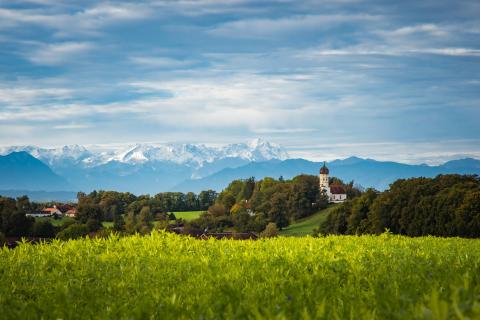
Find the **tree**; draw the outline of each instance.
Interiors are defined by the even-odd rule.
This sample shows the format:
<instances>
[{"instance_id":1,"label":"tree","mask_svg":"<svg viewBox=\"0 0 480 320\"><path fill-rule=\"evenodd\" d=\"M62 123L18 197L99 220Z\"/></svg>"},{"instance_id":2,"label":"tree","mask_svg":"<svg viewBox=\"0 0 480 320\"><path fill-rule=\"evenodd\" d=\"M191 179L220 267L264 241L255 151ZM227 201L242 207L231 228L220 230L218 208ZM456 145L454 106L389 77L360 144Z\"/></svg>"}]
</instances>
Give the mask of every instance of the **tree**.
<instances>
[{"instance_id":1,"label":"tree","mask_svg":"<svg viewBox=\"0 0 480 320\"><path fill-rule=\"evenodd\" d=\"M90 232L95 232L103 228L102 224L97 220L95 219L88 219L86 223L86 225L88 228Z\"/></svg>"},{"instance_id":2,"label":"tree","mask_svg":"<svg viewBox=\"0 0 480 320\"><path fill-rule=\"evenodd\" d=\"M201 191L198 197L199 203L199 210L206 210L212 205L213 205L218 195L216 191L212 190L208 190L206 191Z\"/></svg>"},{"instance_id":3,"label":"tree","mask_svg":"<svg viewBox=\"0 0 480 320\"><path fill-rule=\"evenodd\" d=\"M127 218L125 222L125 229L127 233L132 234L133 234L139 231L138 230L137 218L134 212L132 211L128 213Z\"/></svg>"},{"instance_id":4,"label":"tree","mask_svg":"<svg viewBox=\"0 0 480 320\"><path fill-rule=\"evenodd\" d=\"M122 215L115 215L114 217L113 226L113 230L116 231L124 231L125 229L125 221Z\"/></svg>"},{"instance_id":5,"label":"tree","mask_svg":"<svg viewBox=\"0 0 480 320\"><path fill-rule=\"evenodd\" d=\"M279 233L278 229L275 223L271 222L267 224L264 231L262 231L261 236L262 237L266 238L277 237Z\"/></svg>"},{"instance_id":6,"label":"tree","mask_svg":"<svg viewBox=\"0 0 480 320\"><path fill-rule=\"evenodd\" d=\"M37 237L46 238L51 238L55 237L55 229L51 222L47 220L36 220L32 228L32 235Z\"/></svg>"},{"instance_id":7,"label":"tree","mask_svg":"<svg viewBox=\"0 0 480 320\"><path fill-rule=\"evenodd\" d=\"M268 213L269 219L273 222L281 229L289 225L289 221L287 215L287 209L288 211L287 203L288 195L284 193L277 193L272 196L270 203L270 209Z\"/></svg>"},{"instance_id":8,"label":"tree","mask_svg":"<svg viewBox=\"0 0 480 320\"><path fill-rule=\"evenodd\" d=\"M91 203L92 202L83 202L82 200L82 202L78 204L77 211L78 209L78 214L77 218L80 222L85 223L90 219L93 219L98 221L102 221L102 211L99 205Z\"/></svg>"},{"instance_id":9,"label":"tree","mask_svg":"<svg viewBox=\"0 0 480 320\"><path fill-rule=\"evenodd\" d=\"M57 234L57 238L63 240L76 239L87 235L89 231L87 225L83 224L76 223L69 226L65 229L61 231Z\"/></svg>"},{"instance_id":10,"label":"tree","mask_svg":"<svg viewBox=\"0 0 480 320\"><path fill-rule=\"evenodd\" d=\"M220 204L214 204L208 208L208 213L216 217L226 215L227 211L226 207L224 205Z\"/></svg>"},{"instance_id":11,"label":"tree","mask_svg":"<svg viewBox=\"0 0 480 320\"><path fill-rule=\"evenodd\" d=\"M138 219L138 222L143 226L149 226L151 227L153 219L153 215L151 213L150 207L146 206L144 206L140 211Z\"/></svg>"},{"instance_id":12,"label":"tree","mask_svg":"<svg viewBox=\"0 0 480 320\"><path fill-rule=\"evenodd\" d=\"M251 197L253 193L255 186L255 179L256 178L252 177L245 180L238 198L237 197L237 201L245 200L249 200Z\"/></svg>"}]
</instances>

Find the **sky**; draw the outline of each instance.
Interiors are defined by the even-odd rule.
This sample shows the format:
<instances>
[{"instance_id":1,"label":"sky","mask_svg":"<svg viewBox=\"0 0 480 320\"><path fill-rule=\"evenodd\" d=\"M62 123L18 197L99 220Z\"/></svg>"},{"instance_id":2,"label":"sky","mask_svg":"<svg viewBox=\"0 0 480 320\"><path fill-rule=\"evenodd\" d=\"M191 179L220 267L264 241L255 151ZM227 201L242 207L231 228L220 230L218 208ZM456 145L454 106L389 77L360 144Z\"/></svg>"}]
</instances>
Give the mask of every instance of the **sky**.
<instances>
[{"instance_id":1,"label":"sky","mask_svg":"<svg viewBox=\"0 0 480 320\"><path fill-rule=\"evenodd\" d=\"M377 159L416 163L436 163L467 156L480 158L480 2L476 0L417 0L413 1L345 0L177 0L117 1L27 0L0 0L0 145L34 145L46 147L73 144L91 145L148 142L169 142L219 144L240 142L259 137L285 146L292 156L316 160L326 160L354 155Z\"/></svg>"}]
</instances>

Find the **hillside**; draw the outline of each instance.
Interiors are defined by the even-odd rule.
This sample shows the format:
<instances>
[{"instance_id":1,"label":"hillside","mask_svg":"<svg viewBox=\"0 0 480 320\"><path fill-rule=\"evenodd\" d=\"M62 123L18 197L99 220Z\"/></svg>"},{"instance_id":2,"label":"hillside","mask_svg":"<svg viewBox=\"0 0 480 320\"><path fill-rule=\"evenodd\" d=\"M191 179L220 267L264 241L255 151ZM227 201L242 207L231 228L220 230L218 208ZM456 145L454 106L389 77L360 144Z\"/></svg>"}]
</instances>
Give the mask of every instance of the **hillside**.
<instances>
[{"instance_id":1,"label":"hillside","mask_svg":"<svg viewBox=\"0 0 480 320\"><path fill-rule=\"evenodd\" d=\"M318 228L323 221L325 221L328 215L335 206L336 205L332 205L328 208L320 211L306 218L299 220L280 231L280 235L289 236L301 237L303 236L312 235L314 229Z\"/></svg>"}]
</instances>

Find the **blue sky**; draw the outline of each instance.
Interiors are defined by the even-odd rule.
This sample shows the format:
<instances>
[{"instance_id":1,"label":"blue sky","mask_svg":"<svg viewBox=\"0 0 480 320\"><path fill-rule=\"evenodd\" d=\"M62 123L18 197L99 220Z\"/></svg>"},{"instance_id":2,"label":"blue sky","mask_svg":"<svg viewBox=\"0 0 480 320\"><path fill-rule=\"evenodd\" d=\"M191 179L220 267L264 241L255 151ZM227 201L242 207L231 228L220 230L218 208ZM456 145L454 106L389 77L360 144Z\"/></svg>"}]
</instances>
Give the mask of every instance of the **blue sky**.
<instances>
[{"instance_id":1,"label":"blue sky","mask_svg":"<svg viewBox=\"0 0 480 320\"><path fill-rule=\"evenodd\" d=\"M242 0L178 0L124 1L0 0L0 145L32 144L43 146L148 142L186 142L216 144L236 142L258 137L284 145L293 156L321 160L352 155L409 162L438 162L463 156L480 156L480 1L421 1L303 0L252 1Z\"/></svg>"}]
</instances>

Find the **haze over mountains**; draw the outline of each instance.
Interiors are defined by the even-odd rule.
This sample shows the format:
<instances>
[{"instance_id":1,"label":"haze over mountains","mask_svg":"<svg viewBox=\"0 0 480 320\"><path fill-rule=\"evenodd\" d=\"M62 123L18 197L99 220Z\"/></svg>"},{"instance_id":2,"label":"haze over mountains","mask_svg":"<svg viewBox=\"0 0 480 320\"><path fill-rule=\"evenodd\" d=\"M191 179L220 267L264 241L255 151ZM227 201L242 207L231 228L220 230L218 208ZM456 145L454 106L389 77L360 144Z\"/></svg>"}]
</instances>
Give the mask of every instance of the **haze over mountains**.
<instances>
[{"instance_id":1,"label":"haze over mountains","mask_svg":"<svg viewBox=\"0 0 480 320\"><path fill-rule=\"evenodd\" d=\"M154 194L164 191L199 191L209 189L222 190L231 180L253 176L258 179L268 176L290 178L302 173L309 174L317 174L321 163L300 159L290 159L287 151L281 146L259 139L245 143L240 143L217 147L213 147L200 144L139 144L121 148L108 149L90 148L76 145L53 149L41 148L33 146L17 146L0 148L0 173L3 178L0 184L1 194L13 196L21 194L28 194L33 198L44 200L69 197L66 193L47 194L39 191L72 191L70 197L73 197L76 191L106 190L127 191L137 194L149 193ZM328 163L332 174L346 181L352 181L364 187L374 187L380 190L386 189L395 179L421 176L432 177L442 173L457 173L480 174L480 161L475 159L465 159L450 161L440 166L412 165L352 157L342 160L336 160Z\"/></svg>"}]
</instances>

